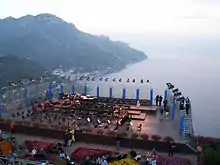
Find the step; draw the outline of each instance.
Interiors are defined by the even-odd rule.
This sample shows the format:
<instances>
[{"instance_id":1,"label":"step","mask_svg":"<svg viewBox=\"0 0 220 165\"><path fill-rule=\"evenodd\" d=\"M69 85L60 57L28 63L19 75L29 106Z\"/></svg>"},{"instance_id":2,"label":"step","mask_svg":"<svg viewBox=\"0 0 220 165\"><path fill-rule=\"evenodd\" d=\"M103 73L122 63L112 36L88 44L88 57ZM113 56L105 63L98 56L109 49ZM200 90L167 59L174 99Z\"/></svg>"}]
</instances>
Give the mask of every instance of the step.
<instances>
[{"instance_id":1,"label":"step","mask_svg":"<svg viewBox=\"0 0 220 165\"><path fill-rule=\"evenodd\" d=\"M139 115L132 115L131 119L134 120L140 120L144 121L146 117L146 113L142 113Z\"/></svg>"},{"instance_id":2,"label":"step","mask_svg":"<svg viewBox=\"0 0 220 165\"><path fill-rule=\"evenodd\" d=\"M141 111L133 110L128 110L128 114L133 115L140 115L141 113Z\"/></svg>"}]
</instances>

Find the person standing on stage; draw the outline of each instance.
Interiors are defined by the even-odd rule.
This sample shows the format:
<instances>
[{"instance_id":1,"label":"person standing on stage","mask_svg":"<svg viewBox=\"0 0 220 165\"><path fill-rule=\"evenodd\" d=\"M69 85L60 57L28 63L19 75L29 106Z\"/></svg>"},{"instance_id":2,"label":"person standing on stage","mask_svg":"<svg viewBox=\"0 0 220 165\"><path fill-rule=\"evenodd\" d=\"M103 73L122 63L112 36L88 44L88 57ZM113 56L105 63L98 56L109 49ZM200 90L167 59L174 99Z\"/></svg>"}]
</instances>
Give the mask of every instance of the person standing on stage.
<instances>
[{"instance_id":1,"label":"person standing on stage","mask_svg":"<svg viewBox=\"0 0 220 165\"><path fill-rule=\"evenodd\" d=\"M185 105L186 113L188 116L190 107L190 102L188 100Z\"/></svg>"},{"instance_id":2,"label":"person standing on stage","mask_svg":"<svg viewBox=\"0 0 220 165\"><path fill-rule=\"evenodd\" d=\"M159 106L163 105L162 104L163 98L160 94L159 99Z\"/></svg>"},{"instance_id":3,"label":"person standing on stage","mask_svg":"<svg viewBox=\"0 0 220 165\"><path fill-rule=\"evenodd\" d=\"M160 105L159 104L158 105L160 96L158 94L155 99L156 101L156 106Z\"/></svg>"}]
</instances>

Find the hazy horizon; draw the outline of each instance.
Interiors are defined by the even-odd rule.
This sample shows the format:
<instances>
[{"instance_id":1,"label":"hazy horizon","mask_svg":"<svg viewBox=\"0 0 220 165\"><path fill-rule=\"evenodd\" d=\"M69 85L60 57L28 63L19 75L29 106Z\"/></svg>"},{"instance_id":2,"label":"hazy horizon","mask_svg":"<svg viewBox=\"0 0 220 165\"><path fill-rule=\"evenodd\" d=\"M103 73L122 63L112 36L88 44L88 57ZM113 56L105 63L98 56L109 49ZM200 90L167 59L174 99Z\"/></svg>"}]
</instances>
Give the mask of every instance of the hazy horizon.
<instances>
[{"instance_id":1,"label":"hazy horizon","mask_svg":"<svg viewBox=\"0 0 220 165\"><path fill-rule=\"evenodd\" d=\"M85 0L67 0L63 1L59 0L54 1L50 0L45 1L41 0L36 1L24 0L15 1L13 0L0 0L0 18L4 18L10 16L17 18L29 14L36 15L40 13L52 13L65 20L74 24L83 31L95 34L101 34L110 35L114 33L129 33L160 34L170 34L192 36L196 35L203 36L217 35L220 34L220 1L216 0L169 0L165 1L161 0L156 0L152 1L148 0L123 0L119 1L115 0L95 0L91 1Z\"/></svg>"},{"instance_id":2,"label":"hazy horizon","mask_svg":"<svg viewBox=\"0 0 220 165\"><path fill-rule=\"evenodd\" d=\"M42 13L49 13L54 14L63 19L74 24L79 29L88 33L101 35L101 34L109 36L112 40L119 40L128 43L133 47L141 50L148 54L151 57L171 58L187 57L192 58L192 56L196 58L211 57L218 57L220 52L220 1L214 0L166 0L168 1L158 0L153 1L147 0L133 0L127 1L123 0L119 1L115 0L95 0L91 1L83 0L75 0L55 1L49 0L45 1L41 0L36 1L22 0L17 1L9 0L8 1L0 0L0 19L11 16L17 18L26 15L36 15Z\"/></svg>"}]
</instances>

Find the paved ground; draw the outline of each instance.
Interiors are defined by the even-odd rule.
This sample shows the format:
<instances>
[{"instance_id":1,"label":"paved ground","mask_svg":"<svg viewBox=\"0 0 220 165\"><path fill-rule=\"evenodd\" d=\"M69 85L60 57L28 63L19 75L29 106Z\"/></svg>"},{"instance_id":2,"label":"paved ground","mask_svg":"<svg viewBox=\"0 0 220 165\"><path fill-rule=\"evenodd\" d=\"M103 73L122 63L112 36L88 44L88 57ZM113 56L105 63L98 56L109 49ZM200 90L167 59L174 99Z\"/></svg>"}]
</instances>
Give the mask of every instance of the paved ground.
<instances>
[{"instance_id":1,"label":"paved ground","mask_svg":"<svg viewBox=\"0 0 220 165\"><path fill-rule=\"evenodd\" d=\"M69 156L76 148L81 147L93 148L102 149L113 151L116 151L116 148L113 146L109 146L96 144L92 144L82 143L77 142L71 147L67 147L66 146L65 151ZM29 136L21 134L15 134L16 139L19 144L24 144L24 141L27 140L37 140L47 142L51 142L55 143L60 142L56 139L44 138L43 137ZM194 155L190 155L176 154L176 156L178 156L189 159L195 164L196 164L196 156ZM125 148L121 148L120 151L122 153L127 153L132 149ZM144 150L137 150L137 152L147 152ZM167 155L167 153L158 153L161 155Z\"/></svg>"}]
</instances>

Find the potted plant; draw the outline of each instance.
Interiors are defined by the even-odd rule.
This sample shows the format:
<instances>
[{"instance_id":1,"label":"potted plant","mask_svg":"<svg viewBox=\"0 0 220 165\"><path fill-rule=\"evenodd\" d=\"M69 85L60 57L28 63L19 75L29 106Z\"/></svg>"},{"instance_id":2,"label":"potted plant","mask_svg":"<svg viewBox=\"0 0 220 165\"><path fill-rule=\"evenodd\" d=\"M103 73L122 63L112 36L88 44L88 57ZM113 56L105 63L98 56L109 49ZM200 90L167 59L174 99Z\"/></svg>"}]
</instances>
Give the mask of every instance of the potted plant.
<instances>
[{"instance_id":1,"label":"potted plant","mask_svg":"<svg viewBox=\"0 0 220 165\"><path fill-rule=\"evenodd\" d=\"M136 139L141 135L138 133L133 133L132 136L132 138Z\"/></svg>"},{"instance_id":2,"label":"potted plant","mask_svg":"<svg viewBox=\"0 0 220 165\"><path fill-rule=\"evenodd\" d=\"M155 141L159 141L161 138L161 136L157 135L153 135L152 134L151 139Z\"/></svg>"},{"instance_id":3,"label":"potted plant","mask_svg":"<svg viewBox=\"0 0 220 165\"><path fill-rule=\"evenodd\" d=\"M149 135L145 133L143 133L142 135L141 133L141 138L145 140L148 140L149 139Z\"/></svg>"},{"instance_id":4,"label":"potted plant","mask_svg":"<svg viewBox=\"0 0 220 165\"><path fill-rule=\"evenodd\" d=\"M115 136L117 133L117 132L113 130L109 130L107 133L107 135L111 136Z\"/></svg>"},{"instance_id":5,"label":"potted plant","mask_svg":"<svg viewBox=\"0 0 220 165\"><path fill-rule=\"evenodd\" d=\"M120 135L118 136L123 137L127 137L127 133L126 132L122 132L118 134Z\"/></svg>"},{"instance_id":6,"label":"potted plant","mask_svg":"<svg viewBox=\"0 0 220 165\"><path fill-rule=\"evenodd\" d=\"M163 141L166 142L173 142L175 140L172 138L173 137L167 136L163 138Z\"/></svg>"},{"instance_id":7,"label":"potted plant","mask_svg":"<svg viewBox=\"0 0 220 165\"><path fill-rule=\"evenodd\" d=\"M102 135L104 132L102 129L98 129L97 131L97 135L98 134Z\"/></svg>"}]
</instances>

